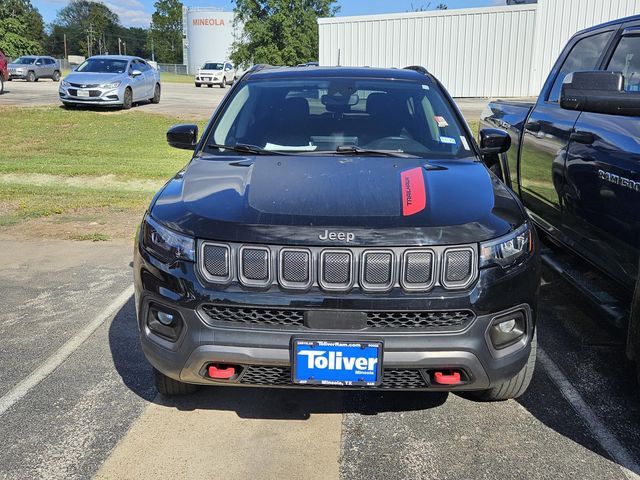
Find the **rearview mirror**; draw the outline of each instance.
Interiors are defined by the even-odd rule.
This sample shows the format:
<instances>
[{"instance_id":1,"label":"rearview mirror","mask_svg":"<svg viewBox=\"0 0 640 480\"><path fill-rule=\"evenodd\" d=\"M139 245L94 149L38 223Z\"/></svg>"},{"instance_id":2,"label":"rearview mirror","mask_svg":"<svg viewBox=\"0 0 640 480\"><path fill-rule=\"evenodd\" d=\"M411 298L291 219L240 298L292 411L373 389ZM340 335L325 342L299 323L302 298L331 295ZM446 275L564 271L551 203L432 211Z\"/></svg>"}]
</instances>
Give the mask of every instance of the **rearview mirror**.
<instances>
[{"instance_id":1,"label":"rearview mirror","mask_svg":"<svg viewBox=\"0 0 640 480\"><path fill-rule=\"evenodd\" d=\"M480 141L480 148L482 155L495 155L507 152L511 145L511 137L507 132L497 129L483 129L479 131Z\"/></svg>"},{"instance_id":2,"label":"rearview mirror","mask_svg":"<svg viewBox=\"0 0 640 480\"><path fill-rule=\"evenodd\" d=\"M619 72L599 71L572 72L565 77L562 87L560 101L561 108L568 110L617 115L634 116L640 115L640 94L636 92L625 92L625 80L623 74Z\"/></svg>"},{"instance_id":3,"label":"rearview mirror","mask_svg":"<svg viewBox=\"0 0 640 480\"><path fill-rule=\"evenodd\" d=\"M167 132L167 141L170 146L181 149L194 150L197 144L198 132L198 126L193 124L178 124L180 125L175 125L169 128Z\"/></svg>"}]
</instances>

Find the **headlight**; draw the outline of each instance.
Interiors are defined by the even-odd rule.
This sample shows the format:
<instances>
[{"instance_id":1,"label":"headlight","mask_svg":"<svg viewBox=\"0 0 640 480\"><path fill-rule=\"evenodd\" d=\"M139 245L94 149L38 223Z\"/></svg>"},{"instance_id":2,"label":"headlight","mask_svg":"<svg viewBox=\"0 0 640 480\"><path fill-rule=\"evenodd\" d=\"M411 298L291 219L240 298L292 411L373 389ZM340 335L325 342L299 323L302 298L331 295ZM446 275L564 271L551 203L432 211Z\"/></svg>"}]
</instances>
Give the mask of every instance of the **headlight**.
<instances>
[{"instance_id":1,"label":"headlight","mask_svg":"<svg viewBox=\"0 0 640 480\"><path fill-rule=\"evenodd\" d=\"M514 264L522 260L528 256L533 252L533 234L529 223L526 223L514 231L502 237L486 242L480 244L480 267L484 267L492 265L498 265L505 268Z\"/></svg>"},{"instance_id":2,"label":"headlight","mask_svg":"<svg viewBox=\"0 0 640 480\"><path fill-rule=\"evenodd\" d=\"M110 83L101 85L102 88L107 89L113 89L119 87L121 83L120 81Z\"/></svg>"},{"instance_id":3,"label":"headlight","mask_svg":"<svg viewBox=\"0 0 640 480\"><path fill-rule=\"evenodd\" d=\"M70 85L70 83L64 80L61 81L61 86L64 87L69 87Z\"/></svg>"},{"instance_id":4,"label":"headlight","mask_svg":"<svg viewBox=\"0 0 640 480\"><path fill-rule=\"evenodd\" d=\"M195 240L177 233L164 227L152 219L148 216L146 216L142 226L142 241L145 248L156 256L167 263L180 259L180 260L195 261Z\"/></svg>"}]
</instances>

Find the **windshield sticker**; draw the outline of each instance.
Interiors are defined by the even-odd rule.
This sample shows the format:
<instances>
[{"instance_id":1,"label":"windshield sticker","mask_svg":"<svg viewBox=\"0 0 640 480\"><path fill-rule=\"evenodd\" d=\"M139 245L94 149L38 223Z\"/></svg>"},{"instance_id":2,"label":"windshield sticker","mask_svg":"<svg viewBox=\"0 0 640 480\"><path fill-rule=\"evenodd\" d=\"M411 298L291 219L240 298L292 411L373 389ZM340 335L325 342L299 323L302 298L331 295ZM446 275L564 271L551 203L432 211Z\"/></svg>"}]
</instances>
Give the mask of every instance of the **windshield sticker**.
<instances>
[{"instance_id":1,"label":"windshield sticker","mask_svg":"<svg viewBox=\"0 0 640 480\"><path fill-rule=\"evenodd\" d=\"M445 128L449 126L449 125L445 118L441 116L434 116L434 120L436 121L438 127L441 128Z\"/></svg>"},{"instance_id":2,"label":"windshield sticker","mask_svg":"<svg viewBox=\"0 0 640 480\"><path fill-rule=\"evenodd\" d=\"M469 143L468 142L466 138L467 137L461 136L460 139L463 146L465 150L469 151L470 149Z\"/></svg>"},{"instance_id":3,"label":"windshield sticker","mask_svg":"<svg viewBox=\"0 0 640 480\"><path fill-rule=\"evenodd\" d=\"M403 209L403 216L408 216L413 215L425 209L426 205L426 190L422 167L418 167L413 169L401 172L402 203Z\"/></svg>"},{"instance_id":4,"label":"windshield sticker","mask_svg":"<svg viewBox=\"0 0 640 480\"><path fill-rule=\"evenodd\" d=\"M440 142L446 144L456 145L457 143L455 138L449 137L440 136Z\"/></svg>"}]
</instances>

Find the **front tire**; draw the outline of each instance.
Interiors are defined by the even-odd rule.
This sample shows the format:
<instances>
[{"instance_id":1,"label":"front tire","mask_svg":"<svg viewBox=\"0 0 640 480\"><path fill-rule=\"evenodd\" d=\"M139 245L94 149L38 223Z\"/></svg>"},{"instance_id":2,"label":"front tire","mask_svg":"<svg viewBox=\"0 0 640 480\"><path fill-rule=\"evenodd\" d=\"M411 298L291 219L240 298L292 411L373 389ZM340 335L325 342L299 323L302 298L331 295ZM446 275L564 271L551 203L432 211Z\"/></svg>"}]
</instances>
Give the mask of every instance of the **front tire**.
<instances>
[{"instance_id":1,"label":"front tire","mask_svg":"<svg viewBox=\"0 0 640 480\"><path fill-rule=\"evenodd\" d=\"M161 88L159 84L156 84L154 91L154 95L152 99L149 101L154 104L159 104L160 102L161 92Z\"/></svg>"},{"instance_id":2,"label":"front tire","mask_svg":"<svg viewBox=\"0 0 640 480\"><path fill-rule=\"evenodd\" d=\"M0 94L3 94L4 92L4 81L0 74Z\"/></svg>"},{"instance_id":3,"label":"front tire","mask_svg":"<svg viewBox=\"0 0 640 480\"><path fill-rule=\"evenodd\" d=\"M533 337L531 344L531 351L527 362L521 371L514 377L489 389L480 391L469 392L468 396L475 400L487 402L502 401L517 398L524 394L529 386L534 372L537 348L537 332Z\"/></svg>"},{"instance_id":4,"label":"front tire","mask_svg":"<svg viewBox=\"0 0 640 480\"><path fill-rule=\"evenodd\" d=\"M60 73L59 71L55 71L53 74L52 79L55 82L59 82L60 78Z\"/></svg>"},{"instance_id":5,"label":"front tire","mask_svg":"<svg viewBox=\"0 0 640 480\"><path fill-rule=\"evenodd\" d=\"M224 89L225 87L226 89L226 77L223 77L222 81L220 85L220 88Z\"/></svg>"},{"instance_id":6,"label":"front tire","mask_svg":"<svg viewBox=\"0 0 640 480\"><path fill-rule=\"evenodd\" d=\"M27 79L26 80L31 83L36 81L37 79L34 72L33 71L29 71L27 75Z\"/></svg>"},{"instance_id":7,"label":"front tire","mask_svg":"<svg viewBox=\"0 0 640 480\"><path fill-rule=\"evenodd\" d=\"M132 92L130 88L126 88L124 94L122 108L123 110L127 110L132 108L132 103L133 105L132 98Z\"/></svg>"},{"instance_id":8,"label":"front tire","mask_svg":"<svg viewBox=\"0 0 640 480\"><path fill-rule=\"evenodd\" d=\"M194 393L198 390L199 386L185 383L175 380L165 375L156 369L153 369L154 381L154 385L159 393L164 396L174 396L189 395Z\"/></svg>"},{"instance_id":9,"label":"front tire","mask_svg":"<svg viewBox=\"0 0 640 480\"><path fill-rule=\"evenodd\" d=\"M201 88L201 83L195 83L195 86L199 88L200 86Z\"/></svg>"}]
</instances>

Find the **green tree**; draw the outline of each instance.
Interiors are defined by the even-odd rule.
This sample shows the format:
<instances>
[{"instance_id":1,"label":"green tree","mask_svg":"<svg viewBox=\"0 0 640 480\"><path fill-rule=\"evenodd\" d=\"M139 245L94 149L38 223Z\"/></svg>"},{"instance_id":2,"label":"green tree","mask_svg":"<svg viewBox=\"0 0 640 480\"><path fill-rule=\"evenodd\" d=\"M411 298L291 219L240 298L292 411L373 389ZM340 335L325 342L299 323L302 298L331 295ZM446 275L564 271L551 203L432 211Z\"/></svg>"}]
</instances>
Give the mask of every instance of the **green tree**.
<instances>
[{"instance_id":1,"label":"green tree","mask_svg":"<svg viewBox=\"0 0 640 480\"><path fill-rule=\"evenodd\" d=\"M45 42L44 23L41 15L33 6L29 0L0 0L0 47L9 57L15 57L26 54L38 54L42 53Z\"/></svg>"},{"instance_id":2,"label":"green tree","mask_svg":"<svg viewBox=\"0 0 640 480\"><path fill-rule=\"evenodd\" d=\"M233 44L231 58L236 65L244 65L266 63L276 65L293 65L318 60L318 35L317 18L333 16L339 8L334 6L336 0L236 0L236 6L234 10L236 26L244 32Z\"/></svg>"},{"instance_id":3,"label":"green tree","mask_svg":"<svg viewBox=\"0 0 640 480\"><path fill-rule=\"evenodd\" d=\"M88 0L72 0L68 5L58 11L57 16L52 26L52 35L56 34L55 43L59 45L59 36L63 34L67 35L67 54L95 55L101 53L118 53L118 34L122 29L119 22L119 17L104 4Z\"/></svg>"},{"instance_id":4,"label":"green tree","mask_svg":"<svg viewBox=\"0 0 640 480\"><path fill-rule=\"evenodd\" d=\"M147 42L147 50L151 50L152 42L155 54L155 60L164 63L182 63L183 59L182 28L182 10L183 4L178 0L157 0L154 4L155 10L152 16L152 23Z\"/></svg>"}]
</instances>

